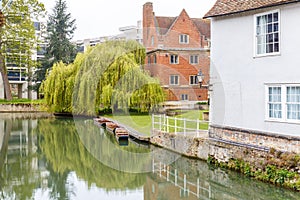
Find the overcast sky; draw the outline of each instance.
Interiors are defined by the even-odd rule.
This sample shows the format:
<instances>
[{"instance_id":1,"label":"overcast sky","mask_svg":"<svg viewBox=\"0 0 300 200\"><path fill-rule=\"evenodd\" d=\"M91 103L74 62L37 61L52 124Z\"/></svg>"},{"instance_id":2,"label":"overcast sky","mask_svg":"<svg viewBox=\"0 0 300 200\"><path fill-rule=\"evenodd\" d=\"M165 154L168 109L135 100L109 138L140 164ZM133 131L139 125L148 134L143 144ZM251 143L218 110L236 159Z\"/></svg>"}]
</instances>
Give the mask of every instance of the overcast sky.
<instances>
[{"instance_id":1,"label":"overcast sky","mask_svg":"<svg viewBox=\"0 0 300 200\"><path fill-rule=\"evenodd\" d=\"M118 29L123 26L136 25L137 21L142 19L142 10L143 4L147 2L146 0L87 0L83 1L75 0L66 0L68 8L68 12L71 13L73 19L76 19L77 30L76 31L73 40L112 35L120 33ZM152 0L154 11L157 16L178 16L183 8L185 8L191 18L202 18L207 11L212 7L216 0ZM56 1L54 0L39 0L45 4L47 11L51 13Z\"/></svg>"}]
</instances>

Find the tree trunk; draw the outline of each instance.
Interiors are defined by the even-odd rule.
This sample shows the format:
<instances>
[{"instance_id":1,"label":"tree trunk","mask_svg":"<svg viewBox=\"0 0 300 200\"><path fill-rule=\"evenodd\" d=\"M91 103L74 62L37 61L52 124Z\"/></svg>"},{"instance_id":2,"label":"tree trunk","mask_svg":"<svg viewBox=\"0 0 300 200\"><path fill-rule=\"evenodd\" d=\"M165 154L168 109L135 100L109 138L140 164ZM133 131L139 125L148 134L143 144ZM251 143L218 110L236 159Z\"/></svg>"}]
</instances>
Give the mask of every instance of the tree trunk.
<instances>
[{"instance_id":1,"label":"tree trunk","mask_svg":"<svg viewBox=\"0 0 300 200\"><path fill-rule=\"evenodd\" d=\"M4 58L2 54L0 54L0 71L2 78L4 87L5 97L8 100L12 100L12 97L11 90L7 74L7 72L6 68L4 64Z\"/></svg>"},{"instance_id":2,"label":"tree trunk","mask_svg":"<svg viewBox=\"0 0 300 200\"><path fill-rule=\"evenodd\" d=\"M28 90L27 94L27 98L31 100L32 100L32 70L29 66L28 71L28 87L27 87L28 89L27 92Z\"/></svg>"}]
</instances>

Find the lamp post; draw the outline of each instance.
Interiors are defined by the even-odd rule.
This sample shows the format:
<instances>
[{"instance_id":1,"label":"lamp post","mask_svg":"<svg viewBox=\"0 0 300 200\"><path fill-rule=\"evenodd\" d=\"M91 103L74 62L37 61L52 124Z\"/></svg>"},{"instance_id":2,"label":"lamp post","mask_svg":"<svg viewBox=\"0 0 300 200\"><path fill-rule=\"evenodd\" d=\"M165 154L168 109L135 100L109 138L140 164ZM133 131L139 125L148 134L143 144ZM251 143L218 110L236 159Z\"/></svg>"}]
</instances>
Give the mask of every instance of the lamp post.
<instances>
[{"instance_id":1,"label":"lamp post","mask_svg":"<svg viewBox=\"0 0 300 200\"><path fill-rule=\"evenodd\" d=\"M209 84L209 80L207 85L203 85L203 82L205 82L204 80L204 76L205 76L202 72L202 70L200 69L197 75L198 82L201 90L201 88L204 88L208 90L208 92L207 90L208 94L208 105L210 105L210 90L211 92L210 87L211 85Z\"/></svg>"},{"instance_id":2,"label":"lamp post","mask_svg":"<svg viewBox=\"0 0 300 200\"><path fill-rule=\"evenodd\" d=\"M204 74L203 74L201 69L200 69L197 75L198 82L200 86L200 88L202 88L202 84L204 80Z\"/></svg>"}]
</instances>

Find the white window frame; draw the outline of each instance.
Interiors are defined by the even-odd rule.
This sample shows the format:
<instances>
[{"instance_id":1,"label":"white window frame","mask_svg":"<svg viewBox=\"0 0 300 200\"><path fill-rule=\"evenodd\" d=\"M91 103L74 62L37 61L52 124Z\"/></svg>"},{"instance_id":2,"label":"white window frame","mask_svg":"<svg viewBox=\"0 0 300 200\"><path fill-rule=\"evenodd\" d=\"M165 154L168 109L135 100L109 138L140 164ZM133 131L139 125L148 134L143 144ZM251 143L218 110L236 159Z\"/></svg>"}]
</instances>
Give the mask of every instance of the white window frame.
<instances>
[{"instance_id":1,"label":"white window frame","mask_svg":"<svg viewBox=\"0 0 300 200\"><path fill-rule=\"evenodd\" d=\"M189 44L189 35L187 34L180 34L179 37L179 43L182 44Z\"/></svg>"},{"instance_id":2,"label":"white window frame","mask_svg":"<svg viewBox=\"0 0 300 200\"><path fill-rule=\"evenodd\" d=\"M179 75L172 74L174 75L170 75L169 80L170 85L179 85L180 80L179 79ZM177 82L176 84L176 79L173 80L173 78L174 78L177 77ZM173 82L175 83L172 83Z\"/></svg>"},{"instance_id":3,"label":"white window frame","mask_svg":"<svg viewBox=\"0 0 300 200\"><path fill-rule=\"evenodd\" d=\"M151 36L151 46L154 46L155 41L154 40L154 36Z\"/></svg>"},{"instance_id":4,"label":"white window frame","mask_svg":"<svg viewBox=\"0 0 300 200\"><path fill-rule=\"evenodd\" d=\"M188 94L181 94L181 101L188 101L189 97Z\"/></svg>"},{"instance_id":5,"label":"white window frame","mask_svg":"<svg viewBox=\"0 0 300 200\"><path fill-rule=\"evenodd\" d=\"M198 85L199 83L197 75L190 75L189 80L189 84L192 85Z\"/></svg>"},{"instance_id":6,"label":"white window frame","mask_svg":"<svg viewBox=\"0 0 300 200\"><path fill-rule=\"evenodd\" d=\"M195 65L195 64L199 64L199 55L197 54L193 54L195 55L190 55L189 59L189 63Z\"/></svg>"},{"instance_id":7,"label":"white window frame","mask_svg":"<svg viewBox=\"0 0 300 200\"><path fill-rule=\"evenodd\" d=\"M262 13L261 13L254 15L254 57L262 57L267 56L280 55L281 51L281 41L282 43L281 36L281 19L280 10L278 9L270 11ZM267 43L267 41L264 42L265 48L266 48L264 53L259 53L258 50L258 37L263 35L258 35L257 23L258 17L265 16L269 14L275 14L273 13L278 13L278 30L279 31L274 32L273 29L271 33L275 34L278 32L278 51L274 52L275 51L267 53L267 44L274 44L273 45L277 42L274 42L274 38L273 37L273 42L269 43ZM267 39L267 35L266 38L262 37L261 36L262 40L268 40ZM274 23L273 20L272 23ZM273 34L272 37L274 36ZM269 25L271 25L270 23ZM274 49L274 46L273 47Z\"/></svg>"},{"instance_id":8,"label":"white window frame","mask_svg":"<svg viewBox=\"0 0 300 200\"><path fill-rule=\"evenodd\" d=\"M170 64L179 64L179 56L176 54L170 54ZM172 57L175 57L175 62L172 62ZM176 58L177 58L177 59L176 60ZM174 60L174 59L173 58L173 60Z\"/></svg>"},{"instance_id":9,"label":"white window frame","mask_svg":"<svg viewBox=\"0 0 300 200\"><path fill-rule=\"evenodd\" d=\"M295 123L300 124L300 119L288 119L288 104L291 103L287 101L287 93L288 87L300 87L300 83L298 84L266 84L265 87L265 103L266 101L265 108L265 118L267 121L282 122L291 123ZM281 89L281 118L271 118L269 115L269 88L272 87L280 87ZM298 103L293 103L296 104Z\"/></svg>"}]
</instances>

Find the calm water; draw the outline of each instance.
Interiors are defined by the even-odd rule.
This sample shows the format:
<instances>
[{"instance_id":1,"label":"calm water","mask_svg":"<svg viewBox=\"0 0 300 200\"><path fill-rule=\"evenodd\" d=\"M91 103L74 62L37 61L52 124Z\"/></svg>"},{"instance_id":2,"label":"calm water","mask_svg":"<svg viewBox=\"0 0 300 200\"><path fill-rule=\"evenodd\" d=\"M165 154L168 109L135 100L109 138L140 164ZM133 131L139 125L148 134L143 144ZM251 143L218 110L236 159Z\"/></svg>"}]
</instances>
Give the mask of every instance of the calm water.
<instances>
[{"instance_id":1,"label":"calm water","mask_svg":"<svg viewBox=\"0 0 300 200\"><path fill-rule=\"evenodd\" d=\"M247 178L233 172L210 168L205 162L179 157L178 155L156 147L137 144L131 142L126 146L120 146L112 136L95 125L92 120L82 119L53 119L39 118L9 114L0 114L0 199L85 199L118 200L122 199L135 200L143 199L148 200L207 199L233 200L238 199L252 200L285 199L300 199L300 194L292 191L282 189Z\"/></svg>"}]
</instances>

